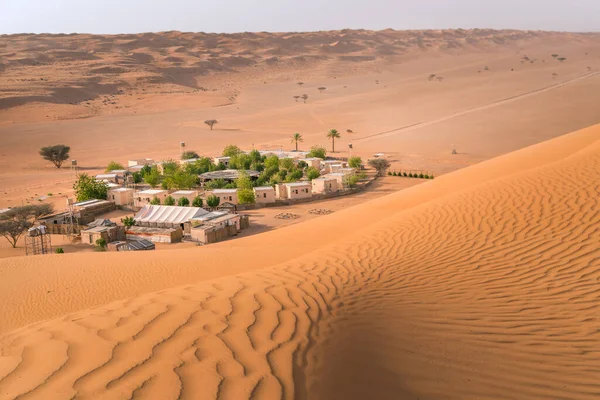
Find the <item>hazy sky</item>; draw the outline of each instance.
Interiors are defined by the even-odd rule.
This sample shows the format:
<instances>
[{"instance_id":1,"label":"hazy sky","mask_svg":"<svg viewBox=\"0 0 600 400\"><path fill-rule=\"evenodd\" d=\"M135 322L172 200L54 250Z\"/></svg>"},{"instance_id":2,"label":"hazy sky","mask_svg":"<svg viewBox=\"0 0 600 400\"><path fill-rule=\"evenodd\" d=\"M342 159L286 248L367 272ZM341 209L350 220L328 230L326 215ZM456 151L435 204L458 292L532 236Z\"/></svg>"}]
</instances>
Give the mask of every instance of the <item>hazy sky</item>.
<instances>
[{"instance_id":1,"label":"hazy sky","mask_svg":"<svg viewBox=\"0 0 600 400\"><path fill-rule=\"evenodd\" d=\"M307 31L352 28L379 29L472 28L503 28L578 31L600 31L600 0L293 0L68 0L0 0L0 33L44 32L55 33L85 32L90 33L128 33L173 30L200 32L283 31Z\"/></svg>"}]
</instances>

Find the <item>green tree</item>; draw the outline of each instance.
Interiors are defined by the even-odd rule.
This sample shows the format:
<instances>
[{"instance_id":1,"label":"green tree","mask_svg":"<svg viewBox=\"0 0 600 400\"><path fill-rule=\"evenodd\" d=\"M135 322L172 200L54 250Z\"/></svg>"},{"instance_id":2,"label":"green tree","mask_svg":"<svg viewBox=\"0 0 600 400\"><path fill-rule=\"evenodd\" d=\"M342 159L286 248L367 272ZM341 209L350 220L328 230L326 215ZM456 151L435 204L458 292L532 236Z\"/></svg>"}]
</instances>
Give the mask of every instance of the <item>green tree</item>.
<instances>
[{"instance_id":1,"label":"green tree","mask_svg":"<svg viewBox=\"0 0 600 400\"><path fill-rule=\"evenodd\" d=\"M159 184L161 177L156 167L152 167L150 172L144 175L144 181L150 185L150 186L155 187Z\"/></svg>"},{"instance_id":2,"label":"green tree","mask_svg":"<svg viewBox=\"0 0 600 400\"><path fill-rule=\"evenodd\" d=\"M203 205L203 200L200 196L196 196L193 201L192 204L193 207L202 207Z\"/></svg>"},{"instance_id":3,"label":"green tree","mask_svg":"<svg viewBox=\"0 0 600 400\"><path fill-rule=\"evenodd\" d=\"M368 161L369 165L375 169L376 169L378 175L380 176L384 176L387 169L389 168L390 164L388 160L381 158L376 158Z\"/></svg>"},{"instance_id":4,"label":"green tree","mask_svg":"<svg viewBox=\"0 0 600 400\"><path fill-rule=\"evenodd\" d=\"M255 203L255 197L254 193L252 189L242 189L238 191L238 200L240 204L251 204Z\"/></svg>"},{"instance_id":5,"label":"green tree","mask_svg":"<svg viewBox=\"0 0 600 400\"><path fill-rule=\"evenodd\" d=\"M279 167L279 159L277 156L274 155L267 157L264 162L265 168L266 169L268 169L274 167L278 169Z\"/></svg>"},{"instance_id":6,"label":"green tree","mask_svg":"<svg viewBox=\"0 0 600 400\"><path fill-rule=\"evenodd\" d=\"M307 156L308 157L320 158L324 159L326 156L326 150L324 147L320 146L313 146Z\"/></svg>"},{"instance_id":7,"label":"green tree","mask_svg":"<svg viewBox=\"0 0 600 400\"><path fill-rule=\"evenodd\" d=\"M135 226L136 222L134 218L131 216L127 216L123 218L122 217L121 221L126 228L131 228L129 227Z\"/></svg>"},{"instance_id":8,"label":"green tree","mask_svg":"<svg viewBox=\"0 0 600 400\"><path fill-rule=\"evenodd\" d=\"M97 181L92 177L84 173L79 175L77 180L73 186L77 200L78 201L85 201L94 199L105 200L107 199L108 187L106 183Z\"/></svg>"},{"instance_id":9,"label":"green tree","mask_svg":"<svg viewBox=\"0 0 600 400\"><path fill-rule=\"evenodd\" d=\"M225 147L222 153L222 156L226 157L230 157L243 153L241 149L238 146L234 145L229 145Z\"/></svg>"},{"instance_id":10,"label":"green tree","mask_svg":"<svg viewBox=\"0 0 600 400\"><path fill-rule=\"evenodd\" d=\"M253 161L250 155L242 153L240 153L235 155L231 156L229 163L229 168L232 169L245 170L250 169L251 165Z\"/></svg>"},{"instance_id":11,"label":"green tree","mask_svg":"<svg viewBox=\"0 0 600 400\"><path fill-rule=\"evenodd\" d=\"M39 204L37 205L30 205L19 207L13 207L2 213L0 213L0 235L6 238L13 248L15 248L18 240L26 230L32 227L35 220L44 215L51 214L53 211L53 206L49 204Z\"/></svg>"},{"instance_id":12,"label":"green tree","mask_svg":"<svg viewBox=\"0 0 600 400\"><path fill-rule=\"evenodd\" d=\"M144 165L141 169L140 171L142 175L142 177L144 177L151 172L152 168L150 165Z\"/></svg>"},{"instance_id":13,"label":"green tree","mask_svg":"<svg viewBox=\"0 0 600 400\"><path fill-rule=\"evenodd\" d=\"M340 133L335 129L330 129L332 130L329 130L326 136L327 136L328 140L329 138L332 142L332 152L335 153L335 139L340 139L341 137Z\"/></svg>"},{"instance_id":14,"label":"green tree","mask_svg":"<svg viewBox=\"0 0 600 400\"><path fill-rule=\"evenodd\" d=\"M295 133L292 137L291 143L295 143L295 150L298 151L298 142L303 142L303 138L301 134L299 133Z\"/></svg>"},{"instance_id":15,"label":"green tree","mask_svg":"<svg viewBox=\"0 0 600 400\"><path fill-rule=\"evenodd\" d=\"M353 188L356 186L359 180L359 177L355 175L350 175L345 178L345 182L348 187Z\"/></svg>"},{"instance_id":16,"label":"green tree","mask_svg":"<svg viewBox=\"0 0 600 400\"><path fill-rule=\"evenodd\" d=\"M308 164L304 161L298 161L297 166L297 168L303 170L307 168L308 166Z\"/></svg>"},{"instance_id":17,"label":"green tree","mask_svg":"<svg viewBox=\"0 0 600 400\"><path fill-rule=\"evenodd\" d=\"M172 175L176 172L180 170L180 166L178 162L174 160L170 159L169 159L162 162L163 174L163 175L167 176Z\"/></svg>"},{"instance_id":18,"label":"green tree","mask_svg":"<svg viewBox=\"0 0 600 400\"><path fill-rule=\"evenodd\" d=\"M303 174L304 173L300 170L294 170L289 173L288 173L286 178L286 182L296 182L302 178Z\"/></svg>"},{"instance_id":19,"label":"green tree","mask_svg":"<svg viewBox=\"0 0 600 400\"><path fill-rule=\"evenodd\" d=\"M241 173L240 171L238 178L235 180L236 188L241 189L246 189L251 190L253 186L252 181L249 175L244 171L242 171Z\"/></svg>"},{"instance_id":20,"label":"green tree","mask_svg":"<svg viewBox=\"0 0 600 400\"><path fill-rule=\"evenodd\" d=\"M143 180L143 176L141 172L135 172L132 174L133 182L136 184L141 183Z\"/></svg>"},{"instance_id":21,"label":"green tree","mask_svg":"<svg viewBox=\"0 0 600 400\"><path fill-rule=\"evenodd\" d=\"M209 190L216 189L220 189L224 188L227 184L227 182L221 178L217 179L214 179L205 183L204 187Z\"/></svg>"},{"instance_id":22,"label":"green tree","mask_svg":"<svg viewBox=\"0 0 600 400\"><path fill-rule=\"evenodd\" d=\"M105 171L106 172L108 172L116 170L123 170L126 168L121 164L119 163L114 161L110 161Z\"/></svg>"},{"instance_id":23,"label":"green tree","mask_svg":"<svg viewBox=\"0 0 600 400\"><path fill-rule=\"evenodd\" d=\"M362 160L361 158L357 156L352 156L354 157L350 157L348 164L351 168L355 168L357 169L361 168L362 164Z\"/></svg>"},{"instance_id":24,"label":"green tree","mask_svg":"<svg viewBox=\"0 0 600 400\"><path fill-rule=\"evenodd\" d=\"M158 197L154 196L150 202L151 205L160 205L161 203L160 199Z\"/></svg>"},{"instance_id":25,"label":"green tree","mask_svg":"<svg viewBox=\"0 0 600 400\"><path fill-rule=\"evenodd\" d=\"M184 160L193 159L197 159L201 157L195 151L189 150L191 151L186 151L182 154L181 159Z\"/></svg>"},{"instance_id":26,"label":"green tree","mask_svg":"<svg viewBox=\"0 0 600 400\"><path fill-rule=\"evenodd\" d=\"M101 239L97 239L96 242L97 251L106 251L107 243L105 239L103 238L99 238Z\"/></svg>"},{"instance_id":27,"label":"green tree","mask_svg":"<svg viewBox=\"0 0 600 400\"><path fill-rule=\"evenodd\" d=\"M164 183L167 189L190 189L198 185L198 176L194 174L189 173L183 170L177 170L173 175L165 177L163 184Z\"/></svg>"},{"instance_id":28,"label":"green tree","mask_svg":"<svg viewBox=\"0 0 600 400\"><path fill-rule=\"evenodd\" d=\"M164 200L163 204L167 206L174 206L176 203L175 199L170 195L168 195Z\"/></svg>"},{"instance_id":29,"label":"green tree","mask_svg":"<svg viewBox=\"0 0 600 400\"><path fill-rule=\"evenodd\" d=\"M40 149L39 153L44 159L53 163L57 168L61 168L63 162L69 158L70 147L65 145L56 145L44 147Z\"/></svg>"},{"instance_id":30,"label":"green tree","mask_svg":"<svg viewBox=\"0 0 600 400\"><path fill-rule=\"evenodd\" d=\"M318 169L314 167L310 167L307 171L307 177L310 181L311 180L318 178L320 175L320 173Z\"/></svg>"},{"instance_id":31,"label":"green tree","mask_svg":"<svg viewBox=\"0 0 600 400\"><path fill-rule=\"evenodd\" d=\"M207 204L210 208L217 208L220 202L220 198L214 195L209 195L206 200Z\"/></svg>"},{"instance_id":32,"label":"green tree","mask_svg":"<svg viewBox=\"0 0 600 400\"><path fill-rule=\"evenodd\" d=\"M189 199L185 197L178 198L177 205L183 207L187 207L191 204L190 203Z\"/></svg>"}]
</instances>

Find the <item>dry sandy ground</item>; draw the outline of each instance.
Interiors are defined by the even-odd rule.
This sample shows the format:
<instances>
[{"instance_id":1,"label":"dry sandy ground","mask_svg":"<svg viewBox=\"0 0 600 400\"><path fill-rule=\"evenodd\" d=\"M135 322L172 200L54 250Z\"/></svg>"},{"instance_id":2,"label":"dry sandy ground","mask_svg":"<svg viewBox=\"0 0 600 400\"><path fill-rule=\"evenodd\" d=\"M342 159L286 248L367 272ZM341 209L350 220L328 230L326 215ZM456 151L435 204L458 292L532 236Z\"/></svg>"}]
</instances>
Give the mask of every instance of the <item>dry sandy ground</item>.
<instances>
[{"instance_id":1,"label":"dry sandy ground","mask_svg":"<svg viewBox=\"0 0 600 400\"><path fill-rule=\"evenodd\" d=\"M138 254L81 254L0 260L1 329L0 394L2 399L53 398L175 398L448 399L484 398L503 399L596 399L600 394L600 284L600 126L595 126L445 175L432 181L319 218L266 233L204 248Z\"/></svg>"},{"instance_id":2,"label":"dry sandy ground","mask_svg":"<svg viewBox=\"0 0 600 400\"><path fill-rule=\"evenodd\" d=\"M290 137L296 131L304 135L303 149L316 144L330 146L324 134L333 127L343 133L336 147L345 156L349 142L364 159L383 151L396 168L425 170L439 175L600 122L600 35L477 30L459 31L392 32L353 31L286 34L207 35L174 33L114 36L69 35L65 36L31 35L0 37L0 132L0 207L19 205L48 194L69 193L75 176L68 169L56 170L36 154L41 146L62 143L72 146L71 157L78 160L83 172L101 172L111 159L122 162L130 158L151 157L158 160L178 157L180 140L202 155L218 155L226 144L235 143L247 149L291 148ZM202 121L213 118L221 121L212 132ZM308 103L294 102L293 95L309 94ZM427 79L431 73L444 78L442 82ZM567 58L563 63L552 57L552 53ZM460 154L450 155L454 145ZM321 95L316 88L328 87ZM267 62L277 56L279 62Z\"/></svg>"}]
</instances>

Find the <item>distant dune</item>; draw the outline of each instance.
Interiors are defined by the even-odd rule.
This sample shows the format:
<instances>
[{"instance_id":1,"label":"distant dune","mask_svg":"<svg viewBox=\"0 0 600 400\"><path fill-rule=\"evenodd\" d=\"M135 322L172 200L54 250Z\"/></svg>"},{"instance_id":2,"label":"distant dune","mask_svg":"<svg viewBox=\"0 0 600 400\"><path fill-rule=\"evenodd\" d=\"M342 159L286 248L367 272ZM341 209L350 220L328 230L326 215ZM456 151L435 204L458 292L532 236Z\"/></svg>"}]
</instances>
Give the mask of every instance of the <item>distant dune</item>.
<instances>
[{"instance_id":1,"label":"distant dune","mask_svg":"<svg viewBox=\"0 0 600 400\"><path fill-rule=\"evenodd\" d=\"M152 254L82 254L0 260L0 330L0 399L204 398L419 399L598 399L600 383L600 126L595 126L464 169L410 189L298 225L228 243L202 248ZM172 40L171 35L132 37L132 41ZM253 36L240 35L238 40L252 40Z\"/></svg>"}]
</instances>

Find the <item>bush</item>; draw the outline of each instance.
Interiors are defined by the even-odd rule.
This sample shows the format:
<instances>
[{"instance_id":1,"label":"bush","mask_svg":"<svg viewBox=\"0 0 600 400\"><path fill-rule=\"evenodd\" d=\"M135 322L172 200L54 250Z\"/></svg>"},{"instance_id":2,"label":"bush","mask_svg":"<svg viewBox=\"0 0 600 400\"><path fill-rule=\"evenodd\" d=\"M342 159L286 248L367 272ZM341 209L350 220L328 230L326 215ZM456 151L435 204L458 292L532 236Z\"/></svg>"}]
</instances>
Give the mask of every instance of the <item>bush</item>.
<instances>
[{"instance_id":1,"label":"bush","mask_svg":"<svg viewBox=\"0 0 600 400\"><path fill-rule=\"evenodd\" d=\"M182 154L181 159L184 160L194 159L198 159L201 157L194 151L189 150L191 151L186 151L183 153Z\"/></svg>"},{"instance_id":2,"label":"bush","mask_svg":"<svg viewBox=\"0 0 600 400\"><path fill-rule=\"evenodd\" d=\"M144 174L143 173L144 181L152 187L156 187L159 183L161 178L157 168L156 167L152 167L148 173Z\"/></svg>"},{"instance_id":3,"label":"bush","mask_svg":"<svg viewBox=\"0 0 600 400\"><path fill-rule=\"evenodd\" d=\"M229 145L225 147L222 153L222 156L228 157L232 157L237 155L243 153L241 149L238 146L234 145Z\"/></svg>"},{"instance_id":4,"label":"bush","mask_svg":"<svg viewBox=\"0 0 600 400\"><path fill-rule=\"evenodd\" d=\"M388 176L392 176L392 172L390 171L388 171L387 174Z\"/></svg>"},{"instance_id":5,"label":"bush","mask_svg":"<svg viewBox=\"0 0 600 400\"><path fill-rule=\"evenodd\" d=\"M312 147L311 147L310 151L307 155L307 157L312 158L310 157L315 157L324 159L326 156L326 150L324 147L320 146L314 146Z\"/></svg>"},{"instance_id":6,"label":"bush","mask_svg":"<svg viewBox=\"0 0 600 400\"><path fill-rule=\"evenodd\" d=\"M165 199L163 204L167 206L174 206L176 203L175 199L170 195L168 195Z\"/></svg>"},{"instance_id":7,"label":"bush","mask_svg":"<svg viewBox=\"0 0 600 400\"><path fill-rule=\"evenodd\" d=\"M395 170L393 173L393 176L398 176Z\"/></svg>"},{"instance_id":8,"label":"bush","mask_svg":"<svg viewBox=\"0 0 600 400\"><path fill-rule=\"evenodd\" d=\"M105 239L103 238L101 238L96 240L96 246L98 251L105 251L106 249L107 243Z\"/></svg>"},{"instance_id":9,"label":"bush","mask_svg":"<svg viewBox=\"0 0 600 400\"><path fill-rule=\"evenodd\" d=\"M59 247L55 249L55 253L58 254L64 254L64 252L63 248Z\"/></svg>"},{"instance_id":10,"label":"bush","mask_svg":"<svg viewBox=\"0 0 600 400\"><path fill-rule=\"evenodd\" d=\"M241 189L247 189L251 190L252 188L252 181L248 174L244 171L240 171L239 176L235 181L236 188Z\"/></svg>"},{"instance_id":11,"label":"bush","mask_svg":"<svg viewBox=\"0 0 600 400\"><path fill-rule=\"evenodd\" d=\"M374 168L377 172L379 176L384 176L386 170L389 168L390 164L388 160L381 158L374 158L376 159L372 159L368 162L370 166Z\"/></svg>"},{"instance_id":12,"label":"bush","mask_svg":"<svg viewBox=\"0 0 600 400\"><path fill-rule=\"evenodd\" d=\"M253 190L249 189L242 189L238 191L238 199L240 204L251 204L255 203L255 196Z\"/></svg>"},{"instance_id":13,"label":"bush","mask_svg":"<svg viewBox=\"0 0 600 400\"><path fill-rule=\"evenodd\" d=\"M178 198L177 205L183 207L187 207L191 204L190 203L189 199L185 197Z\"/></svg>"},{"instance_id":14,"label":"bush","mask_svg":"<svg viewBox=\"0 0 600 400\"><path fill-rule=\"evenodd\" d=\"M424 177L424 176L421 172L418 177L421 179L425 178Z\"/></svg>"},{"instance_id":15,"label":"bush","mask_svg":"<svg viewBox=\"0 0 600 400\"><path fill-rule=\"evenodd\" d=\"M77 180L73 187L76 195L77 201L85 201L94 199L105 200L107 199L108 191L108 186L103 182L98 182L92 177L84 173L79 175Z\"/></svg>"},{"instance_id":16,"label":"bush","mask_svg":"<svg viewBox=\"0 0 600 400\"><path fill-rule=\"evenodd\" d=\"M287 175L286 180L288 182L296 182L299 180L303 177L303 174L301 170L295 170L293 171Z\"/></svg>"},{"instance_id":17,"label":"bush","mask_svg":"<svg viewBox=\"0 0 600 400\"><path fill-rule=\"evenodd\" d=\"M106 172L108 172L116 170L124 170L125 168L123 165L114 161L110 161L105 171Z\"/></svg>"},{"instance_id":18,"label":"bush","mask_svg":"<svg viewBox=\"0 0 600 400\"><path fill-rule=\"evenodd\" d=\"M413 176L412 172L411 174L410 172L408 175L409 178L412 178Z\"/></svg>"},{"instance_id":19,"label":"bush","mask_svg":"<svg viewBox=\"0 0 600 400\"><path fill-rule=\"evenodd\" d=\"M361 158L357 156L350 157L348 164L351 168L357 168L357 169L361 168L362 164L362 160Z\"/></svg>"},{"instance_id":20,"label":"bush","mask_svg":"<svg viewBox=\"0 0 600 400\"><path fill-rule=\"evenodd\" d=\"M65 145L54 145L52 146L42 147L39 152L39 153L44 159L53 163L57 167L55 168L60 168L63 162L67 160L69 156L70 147Z\"/></svg>"},{"instance_id":21,"label":"bush","mask_svg":"<svg viewBox=\"0 0 600 400\"><path fill-rule=\"evenodd\" d=\"M158 197L154 196L152 200L150 202L151 205L160 205L161 203L160 199Z\"/></svg>"},{"instance_id":22,"label":"bush","mask_svg":"<svg viewBox=\"0 0 600 400\"><path fill-rule=\"evenodd\" d=\"M424 177L424 179L429 179L429 175L427 174L425 174Z\"/></svg>"},{"instance_id":23,"label":"bush","mask_svg":"<svg viewBox=\"0 0 600 400\"><path fill-rule=\"evenodd\" d=\"M355 175L352 175L348 177L346 182L347 186L352 188L356 186L357 182L359 181L359 177Z\"/></svg>"},{"instance_id":24,"label":"bush","mask_svg":"<svg viewBox=\"0 0 600 400\"><path fill-rule=\"evenodd\" d=\"M308 164L304 161L299 161L297 165L297 168L303 170L307 168L308 166Z\"/></svg>"},{"instance_id":25,"label":"bush","mask_svg":"<svg viewBox=\"0 0 600 400\"><path fill-rule=\"evenodd\" d=\"M206 200L209 207L214 208L218 206L220 202L220 201L219 197L213 195L209 195Z\"/></svg>"},{"instance_id":26,"label":"bush","mask_svg":"<svg viewBox=\"0 0 600 400\"><path fill-rule=\"evenodd\" d=\"M196 196L198 197L195 197L192 203L192 206L195 207L202 207L203 205L203 200L200 196Z\"/></svg>"},{"instance_id":27,"label":"bush","mask_svg":"<svg viewBox=\"0 0 600 400\"><path fill-rule=\"evenodd\" d=\"M307 177L310 181L311 180L318 178L320 175L320 173L318 169L314 167L310 167L307 171Z\"/></svg>"},{"instance_id":28,"label":"bush","mask_svg":"<svg viewBox=\"0 0 600 400\"><path fill-rule=\"evenodd\" d=\"M428 178L430 179L434 179L434 176L432 175Z\"/></svg>"},{"instance_id":29,"label":"bush","mask_svg":"<svg viewBox=\"0 0 600 400\"><path fill-rule=\"evenodd\" d=\"M142 182L143 180L143 176L141 172L134 172L132 175L133 179L133 183L137 184Z\"/></svg>"},{"instance_id":30,"label":"bush","mask_svg":"<svg viewBox=\"0 0 600 400\"><path fill-rule=\"evenodd\" d=\"M126 228L129 228L135 225L136 222L134 218L130 216L127 216L123 218L122 217L121 221Z\"/></svg>"},{"instance_id":31,"label":"bush","mask_svg":"<svg viewBox=\"0 0 600 400\"><path fill-rule=\"evenodd\" d=\"M204 187L209 190L225 188L227 184L227 182L220 178L219 179L215 179L205 183Z\"/></svg>"},{"instance_id":32,"label":"bush","mask_svg":"<svg viewBox=\"0 0 600 400\"><path fill-rule=\"evenodd\" d=\"M403 174L404 177L407 177L408 175L405 171Z\"/></svg>"}]
</instances>

